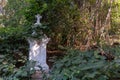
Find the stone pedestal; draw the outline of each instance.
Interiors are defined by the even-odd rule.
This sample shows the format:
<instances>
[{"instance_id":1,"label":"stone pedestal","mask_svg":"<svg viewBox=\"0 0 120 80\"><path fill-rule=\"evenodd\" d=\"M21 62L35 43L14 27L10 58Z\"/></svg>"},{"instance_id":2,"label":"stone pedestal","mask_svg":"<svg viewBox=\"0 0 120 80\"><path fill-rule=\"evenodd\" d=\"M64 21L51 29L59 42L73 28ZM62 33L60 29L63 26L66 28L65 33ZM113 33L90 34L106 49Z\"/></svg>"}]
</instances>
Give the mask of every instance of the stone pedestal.
<instances>
[{"instance_id":1,"label":"stone pedestal","mask_svg":"<svg viewBox=\"0 0 120 80\"><path fill-rule=\"evenodd\" d=\"M50 39L50 38L45 37L40 40L36 40L31 38L29 39L28 40L30 46L29 55L29 60L31 61L35 61L35 64L34 69L37 70L41 70L47 73L49 72L49 67L46 62L46 48L47 44Z\"/></svg>"}]
</instances>

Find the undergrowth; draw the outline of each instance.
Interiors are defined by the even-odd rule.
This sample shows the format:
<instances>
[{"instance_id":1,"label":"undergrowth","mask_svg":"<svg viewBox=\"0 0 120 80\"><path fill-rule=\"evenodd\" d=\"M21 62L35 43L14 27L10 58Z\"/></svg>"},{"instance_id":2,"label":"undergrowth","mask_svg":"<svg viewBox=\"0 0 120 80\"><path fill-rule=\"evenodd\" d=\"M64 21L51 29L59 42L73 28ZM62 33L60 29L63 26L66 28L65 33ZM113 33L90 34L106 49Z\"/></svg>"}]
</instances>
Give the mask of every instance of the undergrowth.
<instances>
[{"instance_id":1,"label":"undergrowth","mask_svg":"<svg viewBox=\"0 0 120 80\"><path fill-rule=\"evenodd\" d=\"M66 54L62 59L56 60L55 61L54 65L50 73L49 80L107 80L115 78L120 78L119 76L120 74L120 46L105 46L107 47L103 47L103 50L108 53L109 51L113 56L114 54L114 59L112 60L106 60L106 57L101 55L99 55L99 50L93 50L82 52L78 50L70 49L69 48ZM30 71L29 72L30 66L29 64L26 64L28 60L28 46L29 46L26 40L25 33L26 35L26 29L19 27L15 28L11 28L7 27L9 28L1 28L0 37L0 77L2 77L1 80L29 80L30 78L30 74L34 73ZM45 78L44 80L46 80Z\"/></svg>"},{"instance_id":2,"label":"undergrowth","mask_svg":"<svg viewBox=\"0 0 120 80\"><path fill-rule=\"evenodd\" d=\"M119 76L120 74L120 46L119 47L109 48L111 52L112 49L112 51L114 56L115 56L114 60L110 61L105 59L107 57L99 55L99 51L95 50L95 51L90 50L92 51L81 52L78 50L68 50L67 55L61 59L55 62L53 69L52 68L51 80L107 80L115 78L120 78ZM104 49L107 50L109 49Z\"/></svg>"}]
</instances>

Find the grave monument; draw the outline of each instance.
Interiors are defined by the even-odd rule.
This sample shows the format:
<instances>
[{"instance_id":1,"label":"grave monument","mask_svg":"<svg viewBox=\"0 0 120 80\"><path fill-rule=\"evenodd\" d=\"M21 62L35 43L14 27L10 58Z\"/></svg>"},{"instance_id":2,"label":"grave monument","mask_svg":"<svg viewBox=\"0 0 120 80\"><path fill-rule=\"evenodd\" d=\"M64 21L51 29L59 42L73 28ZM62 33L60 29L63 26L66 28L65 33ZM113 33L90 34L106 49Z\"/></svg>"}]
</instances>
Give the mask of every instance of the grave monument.
<instances>
[{"instance_id":1,"label":"grave monument","mask_svg":"<svg viewBox=\"0 0 120 80\"><path fill-rule=\"evenodd\" d=\"M31 61L35 61L35 65L34 68L37 72L37 70L42 70L47 73L49 72L49 67L46 62L46 51L47 43L49 42L50 38L47 37L42 31L43 30L37 30L40 29L40 28L42 25L40 21L40 19L43 17L38 14L36 15L37 21L36 22L32 27L32 31L31 36L33 37L28 38L29 46L29 60ZM40 38L36 38L36 36L40 36Z\"/></svg>"}]
</instances>

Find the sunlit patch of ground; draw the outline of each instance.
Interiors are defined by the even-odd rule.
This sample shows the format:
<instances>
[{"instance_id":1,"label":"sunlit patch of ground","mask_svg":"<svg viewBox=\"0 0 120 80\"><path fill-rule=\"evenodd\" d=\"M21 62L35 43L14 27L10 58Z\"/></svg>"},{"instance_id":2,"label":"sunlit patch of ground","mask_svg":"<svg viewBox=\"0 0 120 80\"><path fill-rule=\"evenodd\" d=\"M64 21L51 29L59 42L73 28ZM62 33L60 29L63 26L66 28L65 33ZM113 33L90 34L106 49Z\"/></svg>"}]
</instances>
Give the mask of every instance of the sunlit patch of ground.
<instances>
[{"instance_id":1,"label":"sunlit patch of ground","mask_svg":"<svg viewBox=\"0 0 120 80\"><path fill-rule=\"evenodd\" d=\"M111 38L109 40L111 45L115 43L119 43L120 45L120 35L114 35L109 37Z\"/></svg>"}]
</instances>

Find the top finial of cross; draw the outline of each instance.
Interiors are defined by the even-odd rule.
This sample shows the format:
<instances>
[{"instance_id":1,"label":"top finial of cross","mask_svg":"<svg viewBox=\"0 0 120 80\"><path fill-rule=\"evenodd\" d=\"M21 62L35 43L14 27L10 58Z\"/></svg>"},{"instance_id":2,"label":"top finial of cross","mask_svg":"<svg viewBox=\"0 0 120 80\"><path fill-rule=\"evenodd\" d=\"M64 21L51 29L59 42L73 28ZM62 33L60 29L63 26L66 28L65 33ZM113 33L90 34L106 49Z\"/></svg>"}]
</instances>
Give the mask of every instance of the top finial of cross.
<instances>
[{"instance_id":1,"label":"top finial of cross","mask_svg":"<svg viewBox=\"0 0 120 80\"><path fill-rule=\"evenodd\" d=\"M37 20L35 24L36 25L41 25L40 19L41 21L42 17L40 14L38 14L34 16L38 19Z\"/></svg>"}]
</instances>

